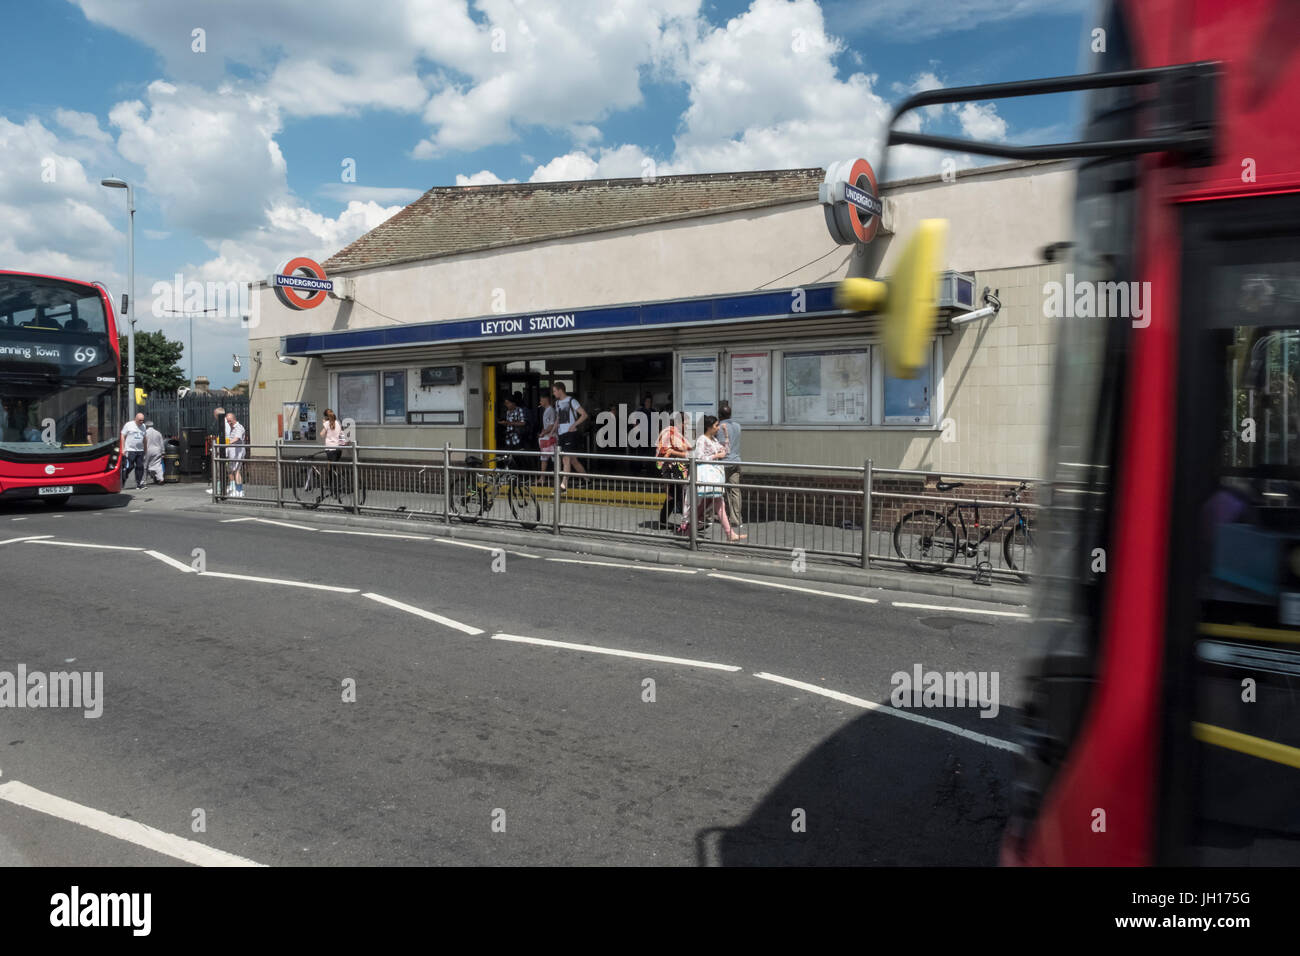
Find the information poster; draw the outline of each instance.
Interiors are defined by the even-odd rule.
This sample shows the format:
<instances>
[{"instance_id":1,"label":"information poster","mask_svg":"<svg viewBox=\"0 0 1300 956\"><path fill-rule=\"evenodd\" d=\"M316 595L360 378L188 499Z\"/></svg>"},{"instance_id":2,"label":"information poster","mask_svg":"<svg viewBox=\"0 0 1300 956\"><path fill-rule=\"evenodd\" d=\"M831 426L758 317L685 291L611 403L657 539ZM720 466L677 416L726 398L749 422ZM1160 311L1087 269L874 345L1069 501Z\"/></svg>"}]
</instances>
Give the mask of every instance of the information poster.
<instances>
[{"instance_id":1,"label":"information poster","mask_svg":"<svg viewBox=\"0 0 1300 956\"><path fill-rule=\"evenodd\" d=\"M681 387L680 408L695 420L705 414L715 414L718 398L718 361L716 355L706 357L681 357L680 362L680 381Z\"/></svg>"},{"instance_id":2,"label":"information poster","mask_svg":"<svg viewBox=\"0 0 1300 956\"><path fill-rule=\"evenodd\" d=\"M931 425L931 374L929 362L911 379L895 378L885 374L883 392L885 424L907 424L919 426Z\"/></svg>"},{"instance_id":3,"label":"information poster","mask_svg":"<svg viewBox=\"0 0 1300 956\"><path fill-rule=\"evenodd\" d=\"M386 371L382 373L383 379L383 393L384 423L389 424L404 424L406 420L406 371Z\"/></svg>"},{"instance_id":4,"label":"information poster","mask_svg":"<svg viewBox=\"0 0 1300 956\"><path fill-rule=\"evenodd\" d=\"M340 372L337 377L338 406L337 413L340 420L351 418L357 424L375 424L379 422L380 398L377 373L371 372Z\"/></svg>"},{"instance_id":5,"label":"information poster","mask_svg":"<svg viewBox=\"0 0 1300 956\"><path fill-rule=\"evenodd\" d=\"M784 422L792 424L842 424L863 425L868 423L869 366L867 350L830 350L822 351L785 353L783 374Z\"/></svg>"},{"instance_id":6,"label":"information poster","mask_svg":"<svg viewBox=\"0 0 1300 956\"><path fill-rule=\"evenodd\" d=\"M770 422L770 353L766 352L751 353L734 353L730 355L730 372L732 417L742 424L766 424Z\"/></svg>"}]
</instances>

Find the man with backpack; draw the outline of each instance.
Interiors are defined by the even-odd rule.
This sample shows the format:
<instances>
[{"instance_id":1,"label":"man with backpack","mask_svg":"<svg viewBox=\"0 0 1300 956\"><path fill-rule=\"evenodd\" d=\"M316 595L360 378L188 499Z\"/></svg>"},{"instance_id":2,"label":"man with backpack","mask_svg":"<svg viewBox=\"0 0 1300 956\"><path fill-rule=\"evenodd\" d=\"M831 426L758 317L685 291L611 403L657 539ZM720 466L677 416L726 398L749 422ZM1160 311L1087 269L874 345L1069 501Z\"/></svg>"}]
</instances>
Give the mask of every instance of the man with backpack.
<instances>
[{"instance_id":1,"label":"man with backpack","mask_svg":"<svg viewBox=\"0 0 1300 956\"><path fill-rule=\"evenodd\" d=\"M585 475L585 470L576 456L580 449L581 430L589 418L588 414L576 400L568 395L566 385L561 382L555 382L552 387L555 404L559 449L562 459L562 469L564 473L574 472ZM567 490L567 481L561 478L561 491Z\"/></svg>"}]
</instances>

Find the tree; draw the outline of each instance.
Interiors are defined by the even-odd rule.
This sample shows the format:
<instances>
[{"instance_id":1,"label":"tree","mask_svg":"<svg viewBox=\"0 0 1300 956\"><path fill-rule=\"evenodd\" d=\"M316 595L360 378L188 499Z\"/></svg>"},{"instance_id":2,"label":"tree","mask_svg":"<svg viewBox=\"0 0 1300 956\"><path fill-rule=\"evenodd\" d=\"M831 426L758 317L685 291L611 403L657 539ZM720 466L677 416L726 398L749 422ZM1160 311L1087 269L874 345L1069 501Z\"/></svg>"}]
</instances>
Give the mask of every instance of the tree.
<instances>
[{"instance_id":1,"label":"tree","mask_svg":"<svg viewBox=\"0 0 1300 956\"><path fill-rule=\"evenodd\" d=\"M137 332L135 337L136 355L136 385L150 395L156 392L171 392L186 384L188 380L180 364L184 349L183 343L168 339L162 331ZM119 343L123 367L123 382L126 377L128 352L127 337L120 334Z\"/></svg>"}]
</instances>

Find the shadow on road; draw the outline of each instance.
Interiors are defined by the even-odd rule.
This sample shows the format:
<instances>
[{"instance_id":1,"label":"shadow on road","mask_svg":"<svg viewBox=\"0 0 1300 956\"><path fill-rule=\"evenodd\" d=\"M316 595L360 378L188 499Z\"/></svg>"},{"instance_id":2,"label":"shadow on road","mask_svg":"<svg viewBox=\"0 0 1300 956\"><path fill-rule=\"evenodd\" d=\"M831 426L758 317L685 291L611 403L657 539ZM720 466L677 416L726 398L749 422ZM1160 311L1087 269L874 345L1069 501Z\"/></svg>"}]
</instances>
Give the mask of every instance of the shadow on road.
<instances>
[{"instance_id":1,"label":"shadow on road","mask_svg":"<svg viewBox=\"0 0 1300 956\"><path fill-rule=\"evenodd\" d=\"M1007 818L1014 754L912 722L868 711L819 744L782 778L740 826L703 829L696 834L697 864L704 866L918 865L996 866L1001 835ZM924 715L1013 742L1018 712L1004 706L995 719L979 719L971 710L939 709L926 710ZM806 832L796 832L795 821L802 809Z\"/></svg>"},{"instance_id":2,"label":"shadow on road","mask_svg":"<svg viewBox=\"0 0 1300 956\"><path fill-rule=\"evenodd\" d=\"M118 493L103 495L80 495L72 497L66 504L59 506L52 506L38 499L22 499L0 503L0 516L21 517L26 515L99 511L125 508L131 503L131 495Z\"/></svg>"}]
</instances>

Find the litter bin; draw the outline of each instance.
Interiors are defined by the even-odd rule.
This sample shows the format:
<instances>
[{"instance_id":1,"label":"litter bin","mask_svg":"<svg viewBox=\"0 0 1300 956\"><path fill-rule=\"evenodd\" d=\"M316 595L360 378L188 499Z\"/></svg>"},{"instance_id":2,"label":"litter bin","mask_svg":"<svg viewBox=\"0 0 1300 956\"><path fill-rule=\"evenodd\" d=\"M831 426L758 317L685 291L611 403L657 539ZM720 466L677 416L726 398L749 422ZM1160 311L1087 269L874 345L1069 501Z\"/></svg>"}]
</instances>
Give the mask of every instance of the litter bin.
<instances>
[{"instance_id":1,"label":"litter bin","mask_svg":"<svg viewBox=\"0 0 1300 956\"><path fill-rule=\"evenodd\" d=\"M175 439L167 439L165 443L163 460L164 466L164 483L175 483L180 481L180 442Z\"/></svg>"}]
</instances>

